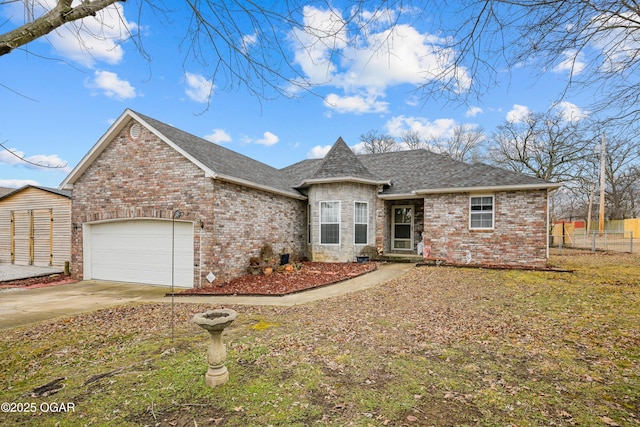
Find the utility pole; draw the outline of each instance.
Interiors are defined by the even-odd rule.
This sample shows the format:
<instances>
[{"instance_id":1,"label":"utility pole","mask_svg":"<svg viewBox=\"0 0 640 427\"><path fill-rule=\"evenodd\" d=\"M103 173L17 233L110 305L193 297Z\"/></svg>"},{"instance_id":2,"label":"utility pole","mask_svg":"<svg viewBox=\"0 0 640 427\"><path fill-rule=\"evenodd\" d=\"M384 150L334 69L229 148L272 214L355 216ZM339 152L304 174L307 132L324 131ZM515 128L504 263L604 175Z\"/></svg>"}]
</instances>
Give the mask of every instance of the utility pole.
<instances>
[{"instance_id":1,"label":"utility pole","mask_svg":"<svg viewBox=\"0 0 640 427\"><path fill-rule=\"evenodd\" d=\"M595 189L595 184L593 184L590 191L589 195L588 210L587 217L586 234L588 235L591 229L592 215L593 202Z\"/></svg>"},{"instance_id":2,"label":"utility pole","mask_svg":"<svg viewBox=\"0 0 640 427\"><path fill-rule=\"evenodd\" d=\"M605 165L606 147L606 143L605 132L603 132L602 140L601 155L600 181L600 196L599 219L599 232L601 235L604 231L605 201Z\"/></svg>"}]
</instances>

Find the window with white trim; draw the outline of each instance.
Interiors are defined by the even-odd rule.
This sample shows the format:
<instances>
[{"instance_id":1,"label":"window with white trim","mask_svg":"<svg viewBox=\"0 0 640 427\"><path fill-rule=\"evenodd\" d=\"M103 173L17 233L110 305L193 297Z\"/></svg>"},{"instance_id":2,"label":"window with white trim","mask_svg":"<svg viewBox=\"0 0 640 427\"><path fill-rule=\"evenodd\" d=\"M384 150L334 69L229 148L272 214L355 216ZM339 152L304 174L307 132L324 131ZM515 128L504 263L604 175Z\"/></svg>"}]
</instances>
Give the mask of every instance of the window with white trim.
<instances>
[{"instance_id":1,"label":"window with white trim","mask_svg":"<svg viewBox=\"0 0 640 427\"><path fill-rule=\"evenodd\" d=\"M494 196L483 195L481 196L470 196L470 220L469 225L470 229L494 229Z\"/></svg>"},{"instance_id":2,"label":"window with white trim","mask_svg":"<svg viewBox=\"0 0 640 427\"><path fill-rule=\"evenodd\" d=\"M340 244L340 201L328 201L326 202L320 202L320 244Z\"/></svg>"},{"instance_id":3,"label":"window with white trim","mask_svg":"<svg viewBox=\"0 0 640 427\"><path fill-rule=\"evenodd\" d=\"M368 225L369 221L368 208L368 202L355 202L354 217L354 244L368 244Z\"/></svg>"}]
</instances>

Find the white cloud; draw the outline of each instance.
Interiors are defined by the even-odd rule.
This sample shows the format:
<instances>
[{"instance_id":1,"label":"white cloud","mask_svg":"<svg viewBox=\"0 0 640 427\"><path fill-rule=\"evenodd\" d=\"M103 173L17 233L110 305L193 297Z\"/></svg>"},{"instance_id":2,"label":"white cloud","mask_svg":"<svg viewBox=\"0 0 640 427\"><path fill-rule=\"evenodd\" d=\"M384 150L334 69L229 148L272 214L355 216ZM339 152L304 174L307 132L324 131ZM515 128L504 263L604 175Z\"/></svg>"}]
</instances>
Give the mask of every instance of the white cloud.
<instances>
[{"instance_id":1,"label":"white cloud","mask_svg":"<svg viewBox=\"0 0 640 427\"><path fill-rule=\"evenodd\" d=\"M320 84L330 81L337 68L330 58L332 50L339 50L345 48L347 39L346 24L337 10L323 10L310 6L303 6L303 29L294 29L289 36L295 48L295 62L300 65L308 80L313 84Z\"/></svg>"},{"instance_id":2,"label":"white cloud","mask_svg":"<svg viewBox=\"0 0 640 427\"><path fill-rule=\"evenodd\" d=\"M591 30L594 34L589 41L595 48L599 50L601 55L604 59L601 67L603 72L609 72L618 73L630 67L635 67L637 54L640 49L640 41L636 34L637 12L609 12L592 17ZM607 28L607 31L597 31L603 28Z\"/></svg>"},{"instance_id":3,"label":"white cloud","mask_svg":"<svg viewBox=\"0 0 640 427\"><path fill-rule=\"evenodd\" d=\"M567 51L562 53L564 59L551 70L557 73L568 72L572 75L576 75L581 73L584 69L586 67L586 63L582 60L583 56L582 54L576 51Z\"/></svg>"},{"instance_id":4,"label":"white cloud","mask_svg":"<svg viewBox=\"0 0 640 427\"><path fill-rule=\"evenodd\" d=\"M185 82L187 85L185 92L192 101L198 102L203 104L208 102L215 87L212 81L200 74L186 73L185 76Z\"/></svg>"},{"instance_id":5,"label":"white cloud","mask_svg":"<svg viewBox=\"0 0 640 427\"><path fill-rule=\"evenodd\" d=\"M40 170L54 168L53 170L62 171L68 173L72 170L68 165L68 162L62 160L59 156L54 154L52 155L39 154L31 156L28 156L23 152L15 148L9 148L0 151L0 164L4 164L12 166L17 165Z\"/></svg>"},{"instance_id":6,"label":"white cloud","mask_svg":"<svg viewBox=\"0 0 640 427\"><path fill-rule=\"evenodd\" d=\"M479 114L483 113L483 109L479 107L472 107L468 109L466 113L465 112L466 117L474 117L478 115Z\"/></svg>"},{"instance_id":7,"label":"white cloud","mask_svg":"<svg viewBox=\"0 0 640 427\"><path fill-rule=\"evenodd\" d=\"M36 181L32 180L10 179L0 179L0 187L12 188L16 188L17 189L22 187L26 185L38 185L40 184Z\"/></svg>"},{"instance_id":8,"label":"white cloud","mask_svg":"<svg viewBox=\"0 0 640 427\"><path fill-rule=\"evenodd\" d=\"M423 138L428 140L433 139L438 139L451 136L456 123L454 119L438 119L431 121L426 118L418 117L408 117L400 115L391 119L386 123L386 127L390 135L399 138L403 136L408 131L416 132Z\"/></svg>"},{"instance_id":9,"label":"white cloud","mask_svg":"<svg viewBox=\"0 0 640 427\"><path fill-rule=\"evenodd\" d=\"M267 146L271 146L277 144L279 141L279 137L276 135L268 131L267 131L263 133L263 138L258 139L253 141L254 143Z\"/></svg>"},{"instance_id":10,"label":"white cloud","mask_svg":"<svg viewBox=\"0 0 640 427\"><path fill-rule=\"evenodd\" d=\"M132 21L128 21L124 14L122 4L116 2L97 12L95 16L90 16L81 20L66 24L45 36L49 42L61 56L74 61L88 67L93 67L96 62L104 62L110 64L118 64L123 60L124 52L121 43L127 40L132 32L137 31L137 24ZM42 0L37 2L29 2L29 7L34 16L41 16L59 3L53 0ZM24 2L16 2L16 7L21 8L20 13L11 14L18 17L24 16ZM77 2L73 2L75 7Z\"/></svg>"},{"instance_id":11,"label":"white cloud","mask_svg":"<svg viewBox=\"0 0 640 427\"><path fill-rule=\"evenodd\" d=\"M295 61L301 68L309 84L339 88L345 92L341 95L332 94L325 104L339 112L372 113L386 111L387 105L376 100L384 97L388 87L407 84L417 86L439 81L456 92L463 92L469 89L472 81L465 68L454 67L454 52L443 47L445 40L437 36L421 32L409 25L394 25L394 11L386 11L375 18L375 25L367 25L358 32L347 32L347 26L338 10L323 10L307 5L304 9L304 30L294 30L289 37L295 51ZM365 21L367 12L358 18Z\"/></svg>"},{"instance_id":12,"label":"white cloud","mask_svg":"<svg viewBox=\"0 0 640 427\"><path fill-rule=\"evenodd\" d=\"M321 145L315 145L307 154L307 159L313 159L324 158L324 157L329 151L332 147L331 145L319 146Z\"/></svg>"},{"instance_id":13,"label":"white cloud","mask_svg":"<svg viewBox=\"0 0 640 427\"><path fill-rule=\"evenodd\" d=\"M379 101L375 96L369 96L365 97L356 95L354 96L345 96L343 97L336 94L330 94L325 99L324 103L331 109L340 113L354 113L358 114L375 112L373 113L379 113L386 112L388 107L388 103Z\"/></svg>"},{"instance_id":14,"label":"white cloud","mask_svg":"<svg viewBox=\"0 0 640 427\"><path fill-rule=\"evenodd\" d=\"M120 100L131 99L136 97L136 93L135 89L128 81L120 79L116 73L105 71L96 70L94 73L94 77L93 81L87 82L86 86L90 88L102 90L107 97L108 97Z\"/></svg>"},{"instance_id":15,"label":"white cloud","mask_svg":"<svg viewBox=\"0 0 640 427\"><path fill-rule=\"evenodd\" d=\"M514 104L513 109L506 113L506 120L513 123L518 123L524 121L531 112L528 107L518 104Z\"/></svg>"},{"instance_id":16,"label":"white cloud","mask_svg":"<svg viewBox=\"0 0 640 427\"><path fill-rule=\"evenodd\" d=\"M348 89L354 87L362 87L381 91L392 85L408 84L415 85L421 85L433 80L445 80L454 78L462 92L471 82L463 68L452 68L452 52L441 47L444 40L427 33L421 33L411 26L407 25L397 25L380 33L370 34L363 47L351 48L345 52L348 68L341 76L343 86Z\"/></svg>"},{"instance_id":17,"label":"white cloud","mask_svg":"<svg viewBox=\"0 0 640 427\"><path fill-rule=\"evenodd\" d=\"M588 116L588 112L570 102L566 101L562 101L554 105L553 107L556 111L560 113L563 119L569 122L578 121Z\"/></svg>"},{"instance_id":18,"label":"white cloud","mask_svg":"<svg viewBox=\"0 0 640 427\"><path fill-rule=\"evenodd\" d=\"M249 51L250 47L257 44L258 38L257 40L257 36L254 32L254 34L246 35L242 38L242 49L245 53L249 53Z\"/></svg>"},{"instance_id":19,"label":"white cloud","mask_svg":"<svg viewBox=\"0 0 640 427\"><path fill-rule=\"evenodd\" d=\"M204 139L217 144L227 143L232 141L231 135L222 129L213 129L211 133L204 136Z\"/></svg>"},{"instance_id":20,"label":"white cloud","mask_svg":"<svg viewBox=\"0 0 640 427\"><path fill-rule=\"evenodd\" d=\"M203 75L186 72L185 76L185 80L187 87L185 90L186 95L192 100L199 103L207 103L215 87L212 81L207 79Z\"/></svg>"}]
</instances>

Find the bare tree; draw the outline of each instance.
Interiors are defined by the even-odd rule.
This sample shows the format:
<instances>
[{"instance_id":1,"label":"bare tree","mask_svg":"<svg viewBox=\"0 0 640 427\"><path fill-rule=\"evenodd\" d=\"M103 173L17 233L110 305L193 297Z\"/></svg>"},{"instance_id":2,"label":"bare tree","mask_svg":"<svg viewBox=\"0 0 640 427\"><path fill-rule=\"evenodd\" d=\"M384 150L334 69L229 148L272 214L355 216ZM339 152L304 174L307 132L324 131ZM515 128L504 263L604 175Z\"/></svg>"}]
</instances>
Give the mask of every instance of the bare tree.
<instances>
[{"instance_id":1,"label":"bare tree","mask_svg":"<svg viewBox=\"0 0 640 427\"><path fill-rule=\"evenodd\" d=\"M409 149L427 149L434 152L448 156L455 160L471 163L480 161L481 157L482 146L486 139L484 132L481 128L468 124L458 124L452 129L452 133L450 137L433 137L423 138L417 131L413 130L408 131L403 134L400 141L401 145Z\"/></svg>"},{"instance_id":2,"label":"bare tree","mask_svg":"<svg viewBox=\"0 0 640 427\"><path fill-rule=\"evenodd\" d=\"M611 219L620 219L631 218L635 216L635 200L637 196L638 183L640 178L638 171L640 156L640 149L638 145L626 139L613 139L609 138L607 141L607 154L605 160L605 177L606 181L605 196L607 217Z\"/></svg>"},{"instance_id":3,"label":"bare tree","mask_svg":"<svg viewBox=\"0 0 640 427\"><path fill-rule=\"evenodd\" d=\"M408 130L402 134L400 141L407 149L412 150L426 148L426 141L421 137L419 132L414 130Z\"/></svg>"},{"instance_id":4,"label":"bare tree","mask_svg":"<svg viewBox=\"0 0 640 427\"><path fill-rule=\"evenodd\" d=\"M331 17L323 16L317 19L306 19L305 13L308 2L297 0L282 2L249 2L242 0L187 0L182 3L166 3L147 0L130 0L126 3L138 9L138 28L144 28L143 15L151 13L175 27L172 15L176 8L186 11L190 19L182 30L184 35L181 45L185 52L185 61L193 60L202 65L218 88L242 86L258 97L269 98L273 92L290 96L298 90L310 90L325 83L321 76L308 76L292 58L287 46L294 38L308 56L315 61L317 53L327 51L331 55L350 43L357 44L359 39L345 36L347 30L357 34L381 16L396 16L385 23L392 27L402 14L388 14L383 11L398 5L393 1L367 2L360 0L345 0L339 10L328 0L314 1L314 7L323 7ZM69 0L56 0L53 7L47 8L47 3L40 0L24 0L25 24L0 34L0 56L8 54L17 49L26 49L26 44L67 26L82 45L84 38L106 39L111 36L95 30L96 25L86 25L85 20L97 20L99 29L108 26L102 19L101 12L119 15L121 33L117 42L127 39L134 41L140 53L148 59L140 34L131 29L117 4L126 0L84 0L80 2ZM0 0L0 7L15 4L14 0ZM0 28L11 27L12 20L0 22Z\"/></svg>"},{"instance_id":5,"label":"bare tree","mask_svg":"<svg viewBox=\"0 0 640 427\"><path fill-rule=\"evenodd\" d=\"M564 93L558 94L559 99L575 91L589 90L594 96L590 111L615 110L608 116L631 121L640 117L640 59L638 44L640 37L640 5L637 1L603 0L468 0L455 3L447 2L439 8L443 33L450 35L451 43L446 47L455 48L456 59L450 66L448 72L453 72L455 68L463 64L474 78L471 94L481 95L484 89L495 84L499 73L525 63L530 67L536 67L540 76L552 70L567 72L569 77ZM423 96L439 96L437 87L425 81Z\"/></svg>"},{"instance_id":6,"label":"bare tree","mask_svg":"<svg viewBox=\"0 0 640 427\"><path fill-rule=\"evenodd\" d=\"M387 134L378 133L378 130L371 130L366 133L361 135L360 138L362 145L362 152L369 154L384 153L396 151L398 150L398 145L395 138Z\"/></svg>"},{"instance_id":7,"label":"bare tree","mask_svg":"<svg viewBox=\"0 0 640 427\"><path fill-rule=\"evenodd\" d=\"M445 140L445 144L442 152L452 158L461 161L470 163L480 161L482 145L486 138L483 130L472 125L466 124L458 124L453 129L453 134L450 139Z\"/></svg>"},{"instance_id":8,"label":"bare tree","mask_svg":"<svg viewBox=\"0 0 640 427\"><path fill-rule=\"evenodd\" d=\"M122 0L100 0L84 1L74 5L72 0L58 0L53 8L49 10L45 10L40 16L33 16L33 11L39 6L36 2L30 1L24 1L26 12L29 18L25 24L19 27L0 35L0 56L7 54L17 48L48 34L53 31L68 23L74 22L89 17L94 16L100 11ZM3 1L0 5L12 3Z\"/></svg>"},{"instance_id":9,"label":"bare tree","mask_svg":"<svg viewBox=\"0 0 640 427\"><path fill-rule=\"evenodd\" d=\"M584 170L584 166L593 156L595 144L593 137L588 134L584 128L585 124L581 121L567 121L559 113L550 112L545 114L531 113L522 121L506 121L498 127L494 134L490 153L492 160L497 164L518 172L551 181L566 182L579 180Z\"/></svg>"},{"instance_id":10,"label":"bare tree","mask_svg":"<svg viewBox=\"0 0 640 427\"><path fill-rule=\"evenodd\" d=\"M589 88L596 95L594 108L617 108L616 117L634 119L640 115L640 58L638 47L640 36L640 7L637 1L603 0L463 0L456 2L429 0L380 1L344 0L338 9L331 0L320 0L311 4L329 10L332 17L314 22L304 22L302 16L309 3L301 0L263 3L238 0L188 0L178 6L143 0L131 0L139 10L138 16L151 12L171 18L171 7L186 8L191 17L189 27L185 28L183 45L191 57L207 66L212 78L226 76L229 85L244 85L257 95L266 96L266 87L288 94L291 85L306 89L322 83L319 76L310 79L288 56L284 34L296 38L312 58L318 48L335 54L349 42L356 48L361 37L347 37L346 33L367 35L369 27L381 16L392 17L385 24L392 28L403 19L414 21L427 16L440 35L432 46L442 54L445 65L436 76L428 72L420 89L424 100L449 93L457 99L470 95L480 96L495 83L501 70L522 64L537 65L540 74L553 70L566 70L570 76L566 91ZM80 22L116 4L119 0L57 0L53 9L43 9L44 1L24 0L26 24L0 34L0 57L65 25L74 23L78 36L90 30ZM387 47L393 40L381 38L377 54L393 54ZM0 7L16 3L10 0L0 0ZM6 21L1 24L6 29L10 24ZM139 50L144 50L137 38ZM97 38L101 34L88 34Z\"/></svg>"}]
</instances>

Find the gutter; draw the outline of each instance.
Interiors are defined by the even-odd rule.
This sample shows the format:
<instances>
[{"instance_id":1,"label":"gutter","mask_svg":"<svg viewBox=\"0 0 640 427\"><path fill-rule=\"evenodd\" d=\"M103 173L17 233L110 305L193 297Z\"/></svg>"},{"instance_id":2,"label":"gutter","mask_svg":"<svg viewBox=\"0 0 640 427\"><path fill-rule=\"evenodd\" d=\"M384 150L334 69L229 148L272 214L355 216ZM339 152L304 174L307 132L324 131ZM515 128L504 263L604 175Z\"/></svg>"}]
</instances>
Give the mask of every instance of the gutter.
<instances>
[{"instance_id":1,"label":"gutter","mask_svg":"<svg viewBox=\"0 0 640 427\"><path fill-rule=\"evenodd\" d=\"M309 179L305 180L298 186L295 188L301 188L306 187L313 184L332 183L341 182L352 182L373 185L386 185L390 186L391 182L388 180L372 180L350 176L344 177L322 178Z\"/></svg>"},{"instance_id":2,"label":"gutter","mask_svg":"<svg viewBox=\"0 0 640 427\"><path fill-rule=\"evenodd\" d=\"M229 176L220 174L214 174L213 179L217 179L228 182L233 183L247 187L288 197L300 200L307 200L307 197L301 194L297 194L290 192L273 188L268 186L257 184L256 183L239 178Z\"/></svg>"},{"instance_id":3,"label":"gutter","mask_svg":"<svg viewBox=\"0 0 640 427\"><path fill-rule=\"evenodd\" d=\"M558 183L543 183L539 184L523 184L511 185L493 186L455 187L431 189L424 189L414 190L412 193L416 195L423 194L436 194L453 193L484 192L506 191L523 190L554 190L561 187L564 184Z\"/></svg>"}]
</instances>

